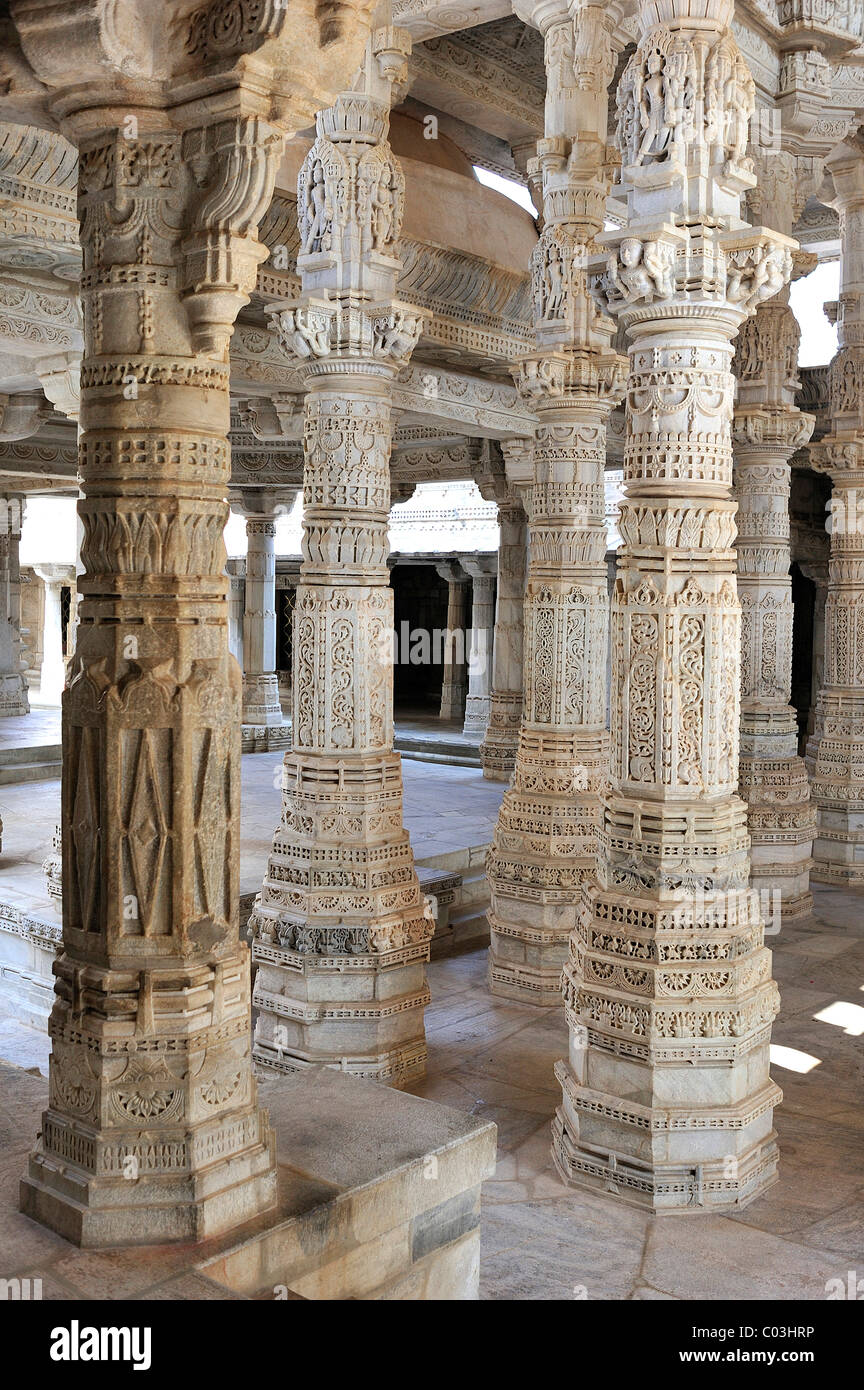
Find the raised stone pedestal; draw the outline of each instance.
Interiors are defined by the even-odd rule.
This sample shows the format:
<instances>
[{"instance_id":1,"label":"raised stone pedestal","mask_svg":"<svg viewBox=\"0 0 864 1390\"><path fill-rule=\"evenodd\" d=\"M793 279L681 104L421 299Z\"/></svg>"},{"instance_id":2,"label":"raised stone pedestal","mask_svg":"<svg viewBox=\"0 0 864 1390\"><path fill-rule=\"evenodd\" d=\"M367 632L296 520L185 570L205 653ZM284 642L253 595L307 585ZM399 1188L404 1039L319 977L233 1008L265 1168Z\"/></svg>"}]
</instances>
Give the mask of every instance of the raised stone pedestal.
<instances>
[{"instance_id":1,"label":"raised stone pedestal","mask_svg":"<svg viewBox=\"0 0 864 1390\"><path fill-rule=\"evenodd\" d=\"M54 1266L62 1263L62 1281L73 1296L120 1299L304 1299L475 1300L478 1288L480 1183L494 1173L496 1126L455 1110L328 1070L265 1081L259 1091L278 1145L278 1206L237 1231L186 1246L134 1248L134 1224L123 1234L124 1246L105 1251L79 1251L60 1239L46 1245L44 1232L14 1217L9 1194L0 1198L0 1221L16 1220L16 1241L6 1266L11 1276L25 1273L50 1285ZM46 1080L0 1062L0 1108L12 1103L25 1114L9 1144L9 1162L21 1162L47 1096ZM123 1200L135 1184L117 1175L114 1185Z\"/></svg>"}]
</instances>

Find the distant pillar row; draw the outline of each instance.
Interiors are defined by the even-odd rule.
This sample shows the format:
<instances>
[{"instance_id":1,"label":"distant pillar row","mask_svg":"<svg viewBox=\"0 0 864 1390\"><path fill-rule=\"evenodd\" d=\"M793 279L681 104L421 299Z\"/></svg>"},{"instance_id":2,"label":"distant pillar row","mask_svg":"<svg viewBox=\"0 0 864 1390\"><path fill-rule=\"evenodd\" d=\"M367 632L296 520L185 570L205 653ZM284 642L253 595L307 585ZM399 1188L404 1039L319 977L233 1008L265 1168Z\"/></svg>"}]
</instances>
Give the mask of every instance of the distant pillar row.
<instances>
[{"instance_id":1,"label":"distant pillar row","mask_svg":"<svg viewBox=\"0 0 864 1390\"><path fill-rule=\"evenodd\" d=\"M793 613L790 571L790 457L811 435L815 417L801 413L794 404L799 329L784 294L764 305L739 330L734 364L739 385L734 421L734 496L738 504L736 550L739 594L742 608L741 659L741 740L739 793L747 804L751 849L751 883L760 892L762 915L774 924L807 914L813 909L809 885L815 817L805 765L798 755L797 718L791 705Z\"/></svg>"}]
</instances>

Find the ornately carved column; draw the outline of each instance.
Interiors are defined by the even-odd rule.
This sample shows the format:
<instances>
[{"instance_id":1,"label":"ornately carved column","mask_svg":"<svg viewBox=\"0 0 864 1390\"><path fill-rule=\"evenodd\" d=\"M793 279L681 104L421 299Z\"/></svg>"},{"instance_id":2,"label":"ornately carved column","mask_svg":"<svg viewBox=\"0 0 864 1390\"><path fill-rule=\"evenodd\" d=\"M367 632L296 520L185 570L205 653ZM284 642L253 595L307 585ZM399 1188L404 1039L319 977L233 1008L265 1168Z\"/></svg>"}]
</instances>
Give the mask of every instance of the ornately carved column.
<instances>
[{"instance_id":1,"label":"ornately carved column","mask_svg":"<svg viewBox=\"0 0 864 1390\"><path fill-rule=\"evenodd\" d=\"M293 622L293 745L284 762L282 817L251 924L258 967L254 998L258 1013L253 1052L259 1068L280 1073L320 1063L399 1085L424 1073L426 1053L423 1012L429 996L424 971L435 923L416 876L408 835L402 825L401 759L393 752L392 673L393 596L387 566L390 495L391 389L396 370L407 362L421 329L421 317L393 299L399 263L394 250L402 219L403 175L387 141L390 81L400 78L408 43L401 31L382 30L367 50L363 90L344 94L317 117L317 138L298 176L303 300L276 320L281 341L306 373L303 561Z\"/></svg>"},{"instance_id":2,"label":"ornately carved column","mask_svg":"<svg viewBox=\"0 0 864 1390\"><path fill-rule=\"evenodd\" d=\"M241 676L227 644L224 528L229 480L229 338L267 252L256 231L270 200L285 129L301 127L311 112L304 57L321 46L316 18L269 5L247 9L243 25L224 24L224 6L180 12L169 44L157 18L117 0L108 26L90 3L71 0L62 7L13 3L10 15L65 133L77 143L85 329L80 415L81 615L76 654L63 703L63 948L57 961L48 1106L21 1193L24 1212L85 1246L196 1240L232 1229L276 1204L276 1178L272 1139L251 1071L249 952L238 933ZM354 67L358 47L339 39L310 65L326 91L332 54Z\"/></svg>"},{"instance_id":3,"label":"ornately carved column","mask_svg":"<svg viewBox=\"0 0 864 1390\"><path fill-rule=\"evenodd\" d=\"M777 1157L771 1112L780 1095L769 1075L770 1026L778 1006L756 893L750 887L746 807L737 794L741 615L735 585L735 504L732 500L732 339L749 312L784 285L792 267L788 241L741 222L740 195L754 180L744 153L755 88L730 30L732 0L659 0L639 9L642 35L618 87L619 140L629 225L602 238L613 250L597 293L630 332L624 496L619 522L622 539L613 604L612 787L606 799L597 878L587 885L563 980L571 1043L569 1060L557 1068L564 1096L553 1127L553 1156L564 1179L658 1210L739 1207L775 1179Z\"/></svg>"},{"instance_id":4,"label":"ornately carved column","mask_svg":"<svg viewBox=\"0 0 864 1390\"><path fill-rule=\"evenodd\" d=\"M458 562L447 561L436 566L437 572L448 584L447 632L444 655L444 664L440 710L440 719L445 720L463 720L464 716L467 689L466 682L466 610L468 577Z\"/></svg>"},{"instance_id":5,"label":"ornately carved column","mask_svg":"<svg viewBox=\"0 0 864 1390\"><path fill-rule=\"evenodd\" d=\"M807 748L807 762L811 775L811 793L818 809L812 878L817 881L851 885L864 884L864 151L843 145L837 157L829 161L840 219L841 243L841 281L837 320L840 347L829 371L832 432L810 449L812 463L830 474L834 486L831 503L829 584L825 616L826 642L824 680L817 699L814 732Z\"/></svg>"},{"instance_id":6,"label":"ornately carved column","mask_svg":"<svg viewBox=\"0 0 864 1390\"><path fill-rule=\"evenodd\" d=\"M19 549L23 516L23 501L16 496L0 498L0 717L29 714L27 686L22 670L21 607L21 591Z\"/></svg>"},{"instance_id":7,"label":"ornately carved column","mask_svg":"<svg viewBox=\"0 0 864 1390\"><path fill-rule=\"evenodd\" d=\"M468 664L468 681L463 732L466 737L482 740L485 735L489 719L491 697L495 609L495 577L487 560L464 558L462 564L472 579L472 608L471 641Z\"/></svg>"},{"instance_id":8,"label":"ornately carved column","mask_svg":"<svg viewBox=\"0 0 864 1390\"><path fill-rule=\"evenodd\" d=\"M811 435L815 417L801 413L794 403L800 330L783 293L761 306L739 331L734 362L738 386L733 435L735 458L734 497L738 504L736 549L739 598L742 609L741 730L739 792L747 805L751 848L751 883L759 892L763 919L777 929L781 913L784 921L808 914L812 908L809 879L815 818L805 764L797 753L797 719L791 704L793 611L791 591L789 502L791 481L790 457Z\"/></svg>"},{"instance_id":9,"label":"ornately carved column","mask_svg":"<svg viewBox=\"0 0 864 1390\"><path fill-rule=\"evenodd\" d=\"M534 8L533 19L544 32L547 75L546 138L537 144L544 189L544 229L532 261L538 353L519 365L517 384L538 417L534 451L534 482L529 494L529 563L524 610L524 697L522 723L513 781L503 800L487 865L491 893L489 979L492 993L537 1004L554 1004L560 1001L560 976L582 882L594 867L600 791L608 776L608 738L605 727L605 677L608 617L604 507L605 425L623 381L624 362L610 348L615 326L599 312L588 290L586 267L593 240L603 225L607 187L606 106L614 60L600 5L577 5L571 19L564 4L546 3Z\"/></svg>"},{"instance_id":10,"label":"ornately carved column","mask_svg":"<svg viewBox=\"0 0 864 1390\"><path fill-rule=\"evenodd\" d=\"M526 516L520 501L512 497L498 502L499 543L491 702L488 723L480 751L484 777L491 780L509 781L514 768L522 713L523 697L523 621L526 555Z\"/></svg>"}]
</instances>

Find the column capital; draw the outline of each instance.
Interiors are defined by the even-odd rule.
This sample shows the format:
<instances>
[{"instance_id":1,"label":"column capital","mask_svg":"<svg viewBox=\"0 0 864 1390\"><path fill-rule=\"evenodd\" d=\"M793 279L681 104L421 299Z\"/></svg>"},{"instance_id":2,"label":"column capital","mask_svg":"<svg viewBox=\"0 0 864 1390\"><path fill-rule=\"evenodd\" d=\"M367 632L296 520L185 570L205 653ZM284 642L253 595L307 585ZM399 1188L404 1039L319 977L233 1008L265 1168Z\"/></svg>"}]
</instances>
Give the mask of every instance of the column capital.
<instances>
[{"instance_id":1,"label":"column capital","mask_svg":"<svg viewBox=\"0 0 864 1390\"><path fill-rule=\"evenodd\" d=\"M103 7L88 0L68 0L61 6L30 0L14 0L9 13L20 48L21 86L26 85L26 72L43 85L42 108L47 122L53 114L78 136L93 130L97 107L127 115L142 90L159 107L173 106L179 122L200 120L203 103L226 119L243 111L263 109L281 128L293 132L309 124L325 92L336 91L362 63L371 28L371 8L360 0L348 0L316 10L290 7L275 0L157 7L139 0L113 0L110 24L105 22ZM38 116L38 100L28 85L29 105ZM8 100L17 97L14 85Z\"/></svg>"},{"instance_id":2,"label":"column capital","mask_svg":"<svg viewBox=\"0 0 864 1390\"><path fill-rule=\"evenodd\" d=\"M774 457L783 456L787 459L797 450L809 441L816 423L816 417L793 408L786 408L755 405L735 410L732 439L737 454Z\"/></svg>"},{"instance_id":3,"label":"column capital","mask_svg":"<svg viewBox=\"0 0 864 1390\"><path fill-rule=\"evenodd\" d=\"M476 581L493 580L497 572L497 553L489 555L481 554L474 556L460 555L460 562L467 575Z\"/></svg>"},{"instance_id":4,"label":"column capital","mask_svg":"<svg viewBox=\"0 0 864 1390\"><path fill-rule=\"evenodd\" d=\"M466 584L469 576L462 567L460 561L455 559L436 563L435 568L439 576L449 584Z\"/></svg>"}]
</instances>

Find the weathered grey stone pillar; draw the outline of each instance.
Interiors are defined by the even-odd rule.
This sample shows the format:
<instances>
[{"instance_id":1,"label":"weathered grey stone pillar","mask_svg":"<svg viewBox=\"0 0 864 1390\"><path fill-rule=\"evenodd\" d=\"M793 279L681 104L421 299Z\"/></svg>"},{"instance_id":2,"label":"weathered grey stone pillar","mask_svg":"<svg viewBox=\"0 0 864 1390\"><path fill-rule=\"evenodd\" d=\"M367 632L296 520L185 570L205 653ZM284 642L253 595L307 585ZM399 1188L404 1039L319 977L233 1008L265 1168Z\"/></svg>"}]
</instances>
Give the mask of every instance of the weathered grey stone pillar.
<instances>
[{"instance_id":1,"label":"weathered grey stone pillar","mask_svg":"<svg viewBox=\"0 0 864 1390\"><path fill-rule=\"evenodd\" d=\"M523 616L525 583L527 526L525 512L518 497L498 503L499 541L492 686L489 718L485 735L480 750L484 776L490 780L509 781L515 765L523 703Z\"/></svg>"},{"instance_id":2,"label":"weathered grey stone pillar","mask_svg":"<svg viewBox=\"0 0 864 1390\"><path fill-rule=\"evenodd\" d=\"M462 564L472 579L472 616L470 649L468 655L468 682L463 730L464 736L481 741L485 734L489 719L492 685L492 673L495 609L495 582L494 571L498 562L484 558L472 559L463 557Z\"/></svg>"},{"instance_id":3,"label":"weathered grey stone pillar","mask_svg":"<svg viewBox=\"0 0 864 1390\"><path fill-rule=\"evenodd\" d=\"M467 690L466 675L466 616L468 577L458 562L446 562L436 566L437 573L448 582L447 632L444 656L444 671L441 696L440 719L449 721L464 719Z\"/></svg>"},{"instance_id":4,"label":"weathered grey stone pillar","mask_svg":"<svg viewBox=\"0 0 864 1390\"><path fill-rule=\"evenodd\" d=\"M252 1079L248 948L238 937L240 672L227 647L224 527L229 479L229 339L267 253L256 231L271 198L285 132L308 124L314 92L333 91L359 60L369 23L342 15L328 53L314 14L253 6L241 27L222 23L220 8L178 9L170 43L164 41L164 14L138 7L135 24L104 25L89 5L15 5L11 12L26 60L32 64L64 133L77 145L85 328L80 407L81 625L73 669L63 700L63 949L57 961L48 1104L22 1191L22 1210L84 1246L105 1246L197 1240L231 1230L276 1204L276 1176L271 1134Z\"/></svg>"},{"instance_id":5,"label":"weathered grey stone pillar","mask_svg":"<svg viewBox=\"0 0 864 1390\"><path fill-rule=\"evenodd\" d=\"M294 620L292 749L284 758L282 814L260 896L250 920L256 964L254 1057L259 1068L280 1073L322 1063L398 1085L424 1074L426 1053L423 1012L429 996L424 973L435 922L421 890L402 816L401 765L393 746L393 598L388 569L392 382L416 344L423 323L419 314L394 299L399 263L394 251L401 226L404 179L387 140L391 81L402 80L410 42L402 30L381 30L367 50L361 89L344 95L317 116L317 136L299 175L301 303L274 318L282 345L306 374L303 557Z\"/></svg>"},{"instance_id":6,"label":"weathered grey stone pillar","mask_svg":"<svg viewBox=\"0 0 864 1390\"><path fill-rule=\"evenodd\" d=\"M831 432L810 449L811 463L831 475L833 486L829 524L830 534L829 584L826 603L824 680L817 699L814 731L807 748L807 764L811 774L811 793L818 809L812 877L816 881L849 885L864 885L864 157L860 150L843 146L828 162L840 219L841 247L841 280L837 319L839 348L829 372Z\"/></svg>"},{"instance_id":7,"label":"weathered grey stone pillar","mask_svg":"<svg viewBox=\"0 0 864 1390\"><path fill-rule=\"evenodd\" d=\"M15 496L0 498L0 716L26 715L29 711L27 685L23 672L23 651L21 633L21 588L19 550L24 505L22 500Z\"/></svg>"},{"instance_id":8,"label":"weathered grey stone pillar","mask_svg":"<svg viewBox=\"0 0 864 1390\"><path fill-rule=\"evenodd\" d=\"M601 236L611 253L596 289L602 303L627 328L630 338L622 538L613 603L612 762L596 876L587 884L562 983L571 1038L569 1058L557 1068L563 1095L553 1129L553 1157L564 1179L659 1211L739 1208L774 1181L778 1156L771 1114L780 1094L769 1074L770 1024L779 1006L755 891L749 887L747 808L736 793L739 743L740 607L736 592L732 482L733 338L748 315L786 283L792 268L790 239L741 221L741 192L755 182L745 151L755 86L731 32L732 0L666 0L639 9L640 40L620 80L618 139L628 211L625 227Z\"/></svg>"}]
</instances>

